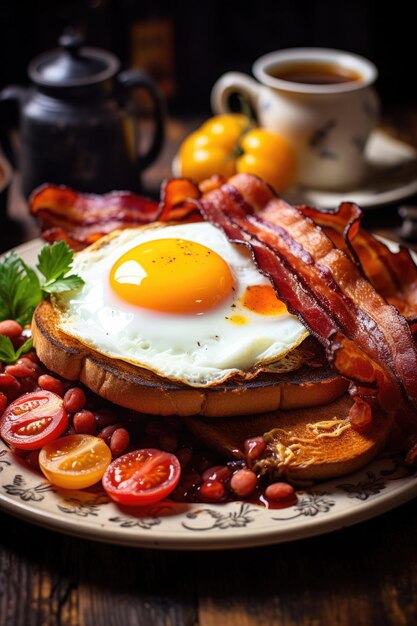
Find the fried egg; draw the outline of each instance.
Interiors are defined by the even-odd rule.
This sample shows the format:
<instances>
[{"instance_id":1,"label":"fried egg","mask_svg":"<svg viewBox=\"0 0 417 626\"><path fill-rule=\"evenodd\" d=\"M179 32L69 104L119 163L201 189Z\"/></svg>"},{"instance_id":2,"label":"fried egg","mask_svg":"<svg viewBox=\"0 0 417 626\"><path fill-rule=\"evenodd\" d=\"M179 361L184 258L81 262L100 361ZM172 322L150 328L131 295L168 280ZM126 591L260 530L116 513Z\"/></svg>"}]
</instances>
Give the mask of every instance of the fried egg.
<instances>
[{"instance_id":1,"label":"fried egg","mask_svg":"<svg viewBox=\"0 0 417 626\"><path fill-rule=\"evenodd\" d=\"M197 387L215 385L236 374L249 377L264 367L283 358L307 337L308 331L295 316L289 314L285 306L277 297L270 281L258 271L247 247L230 243L222 231L208 222L169 225L158 223L144 227L117 231L77 254L74 263L74 271L86 281L80 291L55 295L54 304L60 308L60 329L100 353L149 369L163 377Z\"/></svg>"}]
</instances>

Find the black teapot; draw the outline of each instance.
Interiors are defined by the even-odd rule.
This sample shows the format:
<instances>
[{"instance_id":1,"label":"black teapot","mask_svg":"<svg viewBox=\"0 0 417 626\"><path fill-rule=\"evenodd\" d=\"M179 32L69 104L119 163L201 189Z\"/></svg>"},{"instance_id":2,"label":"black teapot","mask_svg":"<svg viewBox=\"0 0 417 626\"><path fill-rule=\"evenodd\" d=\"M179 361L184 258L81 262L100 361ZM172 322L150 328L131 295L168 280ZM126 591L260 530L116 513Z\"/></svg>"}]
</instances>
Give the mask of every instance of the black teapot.
<instances>
[{"instance_id":1,"label":"black teapot","mask_svg":"<svg viewBox=\"0 0 417 626\"><path fill-rule=\"evenodd\" d=\"M140 172L157 157L164 140L164 103L156 85L145 72L134 70L119 72L120 60L108 51L83 46L80 34L74 31L66 31L59 40L61 48L39 55L29 64L28 73L32 83L31 87L9 86L0 91L0 102L17 101L20 106L20 133L21 145L19 163L22 179L22 191L27 196L37 186L46 182L67 185L81 191L102 192L118 189L140 190ZM127 93L131 88L141 88L148 91L153 101L154 129L153 139L147 152L140 155L138 150L139 126ZM2 135L5 153L13 158L9 141L3 128Z\"/></svg>"}]
</instances>

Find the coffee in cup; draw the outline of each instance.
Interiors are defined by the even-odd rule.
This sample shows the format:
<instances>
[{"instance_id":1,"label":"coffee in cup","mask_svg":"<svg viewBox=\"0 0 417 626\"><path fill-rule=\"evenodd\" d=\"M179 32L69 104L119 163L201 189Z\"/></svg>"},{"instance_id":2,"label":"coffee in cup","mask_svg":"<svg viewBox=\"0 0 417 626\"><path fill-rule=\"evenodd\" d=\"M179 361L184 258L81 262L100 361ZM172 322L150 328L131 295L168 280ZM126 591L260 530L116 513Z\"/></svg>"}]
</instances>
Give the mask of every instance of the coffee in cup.
<instances>
[{"instance_id":1,"label":"coffee in cup","mask_svg":"<svg viewBox=\"0 0 417 626\"><path fill-rule=\"evenodd\" d=\"M372 86L377 76L377 68L368 60L355 54L338 50L321 48L293 48L270 53L263 56L253 64L253 73L257 80L239 72L230 72L222 76L215 84L212 91L212 107L216 113L229 112L229 100L232 93L238 92L248 99L256 113L260 126L284 136L292 145L298 157L298 168L297 183L304 186L323 189L346 190L358 184L366 172L365 147L370 133L376 124L379 107L377 96Z\"/></svg>"}]
</instances>

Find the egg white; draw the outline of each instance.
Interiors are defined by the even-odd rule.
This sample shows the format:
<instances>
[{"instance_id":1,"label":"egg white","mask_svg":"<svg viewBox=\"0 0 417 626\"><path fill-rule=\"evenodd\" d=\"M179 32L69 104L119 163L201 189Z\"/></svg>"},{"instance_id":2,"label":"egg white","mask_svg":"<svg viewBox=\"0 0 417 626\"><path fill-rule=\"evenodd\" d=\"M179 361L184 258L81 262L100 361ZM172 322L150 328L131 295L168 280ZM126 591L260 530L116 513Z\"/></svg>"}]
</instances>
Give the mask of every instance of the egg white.
<instances>
[{"instance_id":1,"label":"egg white","mask_svg":"<svg viewBox=\"0 0 417 626\"><path fill-rule=\"evenodd\" d=\"M54 298L54 304L61 310L60 329L103 354L149 369L161 376L198 387L214 385L236 374L253 376L254 371L283 357L304 340L309 333L295 316L287 313L271 316L257 314L242 306L240 299L248 286L269 284L269 280L258 271L246 247L230 243L221 231L207 222L186 224L158 224L115 232L77 254L74 263L74 271L84 279L85 285L77 292L60 294ZM127 250L144 242L163 238L180 238L199 243L213 250L227 262L235 281L235 290L215 308L200 314L172 314L153 311L128 304L111 291L108 276L113 265ZM242 314L248 321L243 325L231 324L230 317Z\"/></svg>"}]
</instances>

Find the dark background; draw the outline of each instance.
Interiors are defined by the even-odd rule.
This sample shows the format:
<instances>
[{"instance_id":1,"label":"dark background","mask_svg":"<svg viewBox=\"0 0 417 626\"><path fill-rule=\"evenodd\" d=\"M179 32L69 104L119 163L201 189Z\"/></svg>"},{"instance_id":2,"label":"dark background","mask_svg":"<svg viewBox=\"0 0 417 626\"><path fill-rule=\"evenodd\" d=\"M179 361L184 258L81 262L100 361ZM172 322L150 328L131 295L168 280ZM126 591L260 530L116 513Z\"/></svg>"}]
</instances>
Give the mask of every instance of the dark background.
<instances>
[{"instance_id":1,"label":"dark background","mask_svg":"<svg viewBox=\"0 0 417 626\"><path fill-rule=\"evenodd\" d=\"M365 55L376 63L381 73L377 86L385 106L416 102L415 78L416 40L414 20L405 0L388 3L365 0L340 1L328 0L258 0L249 3L211 0L164 2L141 2L137 0L36 0L24 2L20 0L0 0L0 87L10 83L27 83L26 66L33 56L57 45L58 38L65 26L72 25L82 29L89 45L110 49L120 57L124 67L142 64L157 78L167 97L170 111L177 115L208 113L210 89L217 78L224 72L231 69L249 72L253 61L262 54L280 48L296 46L320 46L340 48ZM166 57L169 52L169 62L144 61L142 52L150 44L133 36L137 25L148 26L163 23L161 41L151 41L154 51L160 45ZM172 41L166 42L166 27L172 36Z\"/></svg>"}]
</instances>

